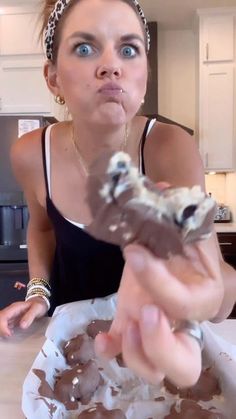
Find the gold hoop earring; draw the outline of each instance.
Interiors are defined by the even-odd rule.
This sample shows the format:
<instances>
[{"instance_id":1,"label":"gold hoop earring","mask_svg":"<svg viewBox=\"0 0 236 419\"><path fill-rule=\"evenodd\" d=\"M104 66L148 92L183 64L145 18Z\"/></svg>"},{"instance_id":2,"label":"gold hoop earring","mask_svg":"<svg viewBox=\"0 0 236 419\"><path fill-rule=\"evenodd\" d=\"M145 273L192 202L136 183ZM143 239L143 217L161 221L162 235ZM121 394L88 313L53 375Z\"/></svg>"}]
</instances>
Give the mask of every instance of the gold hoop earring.
<instances>
[{"instance_id":1,"label":"gold hoop earring","mask_svg":"<svg viewBox=\"0 0 236 419\"><path fill-rule=\"evenodd\" d=\"M56 95L54 98L55 102L60 105L64 105L65 103L65 99L59 95Z\"/></svg>"}]
</instances>

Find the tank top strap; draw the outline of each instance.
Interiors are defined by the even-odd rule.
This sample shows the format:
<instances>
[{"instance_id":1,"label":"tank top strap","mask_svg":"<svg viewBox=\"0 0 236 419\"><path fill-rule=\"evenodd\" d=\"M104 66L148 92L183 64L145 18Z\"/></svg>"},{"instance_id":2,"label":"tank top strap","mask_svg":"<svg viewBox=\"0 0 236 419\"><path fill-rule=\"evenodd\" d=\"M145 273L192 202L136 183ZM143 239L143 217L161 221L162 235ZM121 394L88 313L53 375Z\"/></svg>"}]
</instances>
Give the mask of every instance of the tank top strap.
<instances>
[{"instance_id":1,"label":"tank top strap","mask_svg":"<svg viewBox=\"0 0 236 419\"><path fill-rule=\"evenodd\" d=\"M46 191L46 197L50 199L51 192L50 177L50 134L52 125L45 127L42 132L41 142L42 146L42 158L44 174L45 183Z\"/></svg>"},{"instance_id":2,"label":"tank top strap","mask_svg":"<svg viewBox=\"0 0 236 419\"><path fill-rule=\"evenodd\" d=\"M144 152L144 148L146 140L147 137L156 121L156 119L148 119L145 125L143 133L141 138L139 152L139 156L140 168L139 166L140 172L144 175L145 175L145 171Z\"/></svg>"}]
</instances>

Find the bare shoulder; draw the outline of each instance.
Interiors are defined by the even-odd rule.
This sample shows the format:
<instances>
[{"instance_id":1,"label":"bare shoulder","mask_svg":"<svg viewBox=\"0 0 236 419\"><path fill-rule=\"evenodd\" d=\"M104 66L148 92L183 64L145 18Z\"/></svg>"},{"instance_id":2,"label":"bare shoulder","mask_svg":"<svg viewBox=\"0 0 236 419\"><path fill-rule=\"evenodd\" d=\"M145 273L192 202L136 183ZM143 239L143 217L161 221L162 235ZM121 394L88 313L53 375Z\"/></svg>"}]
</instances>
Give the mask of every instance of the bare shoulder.
<instances>
[{"instance_id":1,"label":"bare shoulder","mask_svg":"<svg viewBox=\"0 0 236 419\"><path fill-rule=\"evenodd\" d=\"M21 184L25 184L30 178L31 183L36 176L37 172L42 169L42 150L41 146L42 128L40 128L23 135L13 145L11 149L11 162L14 173L17 179Z\"/></svg>"},{"instance_id":2,"label":"bare shoulder","mask_svg":"<svg viewBox=\"0 0 236 419\"><path fill-rule=\"evenodd\" d=\"M155 181L165 181L177 186L191 186L199 183L204 188L204 171L197 144L195 138L189 134L179 126L157 122L151 131L147 139L144 151L144 157L147 174Z\"/></svg>"}]
</instances>

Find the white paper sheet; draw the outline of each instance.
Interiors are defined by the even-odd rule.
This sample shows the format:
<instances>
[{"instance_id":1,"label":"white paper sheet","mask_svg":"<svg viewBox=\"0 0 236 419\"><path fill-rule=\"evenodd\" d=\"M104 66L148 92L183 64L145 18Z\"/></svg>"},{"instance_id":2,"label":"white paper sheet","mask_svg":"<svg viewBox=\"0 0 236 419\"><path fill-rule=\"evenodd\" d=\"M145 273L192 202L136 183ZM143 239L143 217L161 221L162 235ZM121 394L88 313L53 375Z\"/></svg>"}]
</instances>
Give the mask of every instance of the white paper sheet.
<instances>
[{"instance_id":1,"label":"white paper sheet","mask_svg":"<svg viewBox=\"0 0 236 419\"><path fill-rule=\"evenodd\" d=\"M76 419L79 413L89 406L80 406L77 411L67 411L61 403L40 397L38 391L41 380L31 371L35 368L45 371L48 382L53 388L56 372L69 368L61 351L64 342L85 331L88 324L95 319L102 319L107 320L113 317L116 305L116 295L106 298L72 303L57 307L46 332L46 342L34 362L24 382L23 391L22 408L27 419ZM165 415L169 413L170 407L179 397L167 393L163 387L145 384L143 380L137 377L128 368L120 368L115 359L107 364L98 360L99 367L104 367L101 373L105 380L105 385L97 389L89 405L93 407L95 402L102 402L107 409L118 408L122 409L126 415L127 419L146 419L151 417L155 419L163 419ZM213 333L208 324L204 322L203 327L205 344L204 357L208 366L215 365L214 369L219 377L223 396L215 397L211 402L200 402L201 405L207 407L215 406L219 411L224 413L227 419L235 419L236 405L236 346L232 345ZM165 401L154 401L156 397L165 396ZM117 396L112 395L111 388L118 390Z\"/></svg>"}]
</instances>

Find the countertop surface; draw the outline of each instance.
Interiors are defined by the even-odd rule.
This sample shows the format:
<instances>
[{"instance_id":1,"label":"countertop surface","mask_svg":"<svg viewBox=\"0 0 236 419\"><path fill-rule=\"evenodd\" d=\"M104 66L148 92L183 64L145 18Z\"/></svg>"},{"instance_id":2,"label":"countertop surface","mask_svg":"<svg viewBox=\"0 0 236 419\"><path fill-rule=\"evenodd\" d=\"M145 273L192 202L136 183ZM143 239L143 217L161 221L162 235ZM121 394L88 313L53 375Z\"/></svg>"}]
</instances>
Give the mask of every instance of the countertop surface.
<instances>
[{"instance_id":1,"label":"countertop surface","mask_svg":"<svg viewBox=\"0 0 236 419\"><path fill-rule=\"evenodd\" d=\"M44 318L37 321L26 331L17 330L12 338L6 339L0 338L0 392L0 419L23 419L24 416L21 410L22 385L27 374L35 358L43 344L45 339L44 333L49 322L49 318ZM213 331L236 345L236 319L230 319L218 324L209 324Z\"/></svg>"},{"instance_id":2,"label":"countertop surface","mask_svg":"<svg viewBox=\"0 0 236 419\"><path fill-rule=\"evenodd\" d=\"M232 222L227 222L225 223L214 223L215 229L217 233L236 233L236 223Z\"/></svg>"}]
</instances>

